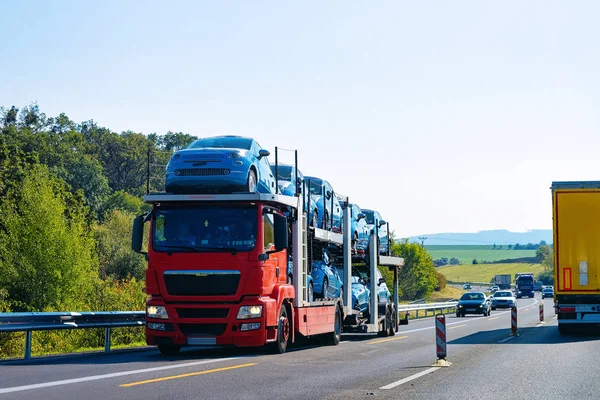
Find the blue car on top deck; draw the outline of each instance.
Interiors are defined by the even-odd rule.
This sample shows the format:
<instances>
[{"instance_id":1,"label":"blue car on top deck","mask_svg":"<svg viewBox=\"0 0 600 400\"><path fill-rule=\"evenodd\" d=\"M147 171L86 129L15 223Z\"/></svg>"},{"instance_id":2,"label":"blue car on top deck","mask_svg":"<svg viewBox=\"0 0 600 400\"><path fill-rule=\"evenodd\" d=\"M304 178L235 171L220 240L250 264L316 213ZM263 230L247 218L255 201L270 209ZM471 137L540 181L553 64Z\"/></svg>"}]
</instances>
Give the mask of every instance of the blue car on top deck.
<instances>
[{"instance_id":1,"label":"blue car on top deck","mask_svg":"<svg viewBox=\"0 0 600 400\"><path fill-rule=\"evenodd\" d=\"M253 138L229 135L203 138L195 141L186 148L175 152L172 156L166 168L166 192L179 194L184 193L223 193L242 192L277 193L274 176L271 170L268 158L271 152L261 147Z\"/></svg>"},{"instance_id":2,"label":"blue car on top deck","mask_svg":"<svg viewBox=\"0 0 600 400\"><path fill-rule=\"evenodd\" d=\"M339 201L330 183L327 181L317 177L305 176L304 178L308 187L308 191L311 195L311 204L313 201L316 205L316 209L309 219L311 225L322 229L326 229L333 232L341 233L342 223L342 209Z\"/></svg>"}]
</instances>

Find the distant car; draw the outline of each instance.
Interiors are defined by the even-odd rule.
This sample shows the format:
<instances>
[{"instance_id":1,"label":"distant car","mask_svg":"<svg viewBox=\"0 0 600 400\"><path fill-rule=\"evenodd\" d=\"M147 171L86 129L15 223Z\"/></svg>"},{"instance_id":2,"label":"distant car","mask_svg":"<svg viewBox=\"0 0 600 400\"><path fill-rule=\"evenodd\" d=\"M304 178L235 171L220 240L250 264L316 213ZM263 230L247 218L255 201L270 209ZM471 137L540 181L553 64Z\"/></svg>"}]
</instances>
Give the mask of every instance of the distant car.
<instances>
[{"instance_id":1,"label":"distant car","mask_svg":"<svg viewBox=\"0 0 600 400\"><path fill-rule=\"evenodd\" d=\"M309 225L335 232L341 232L342 216L342 209L338 199L335 194L333 188L329 182L318 177L306 176L304 178L311 194L311 202L316 202L316 210L313 215L309 215Z\"/></svg>"},{"instance_id":2,"label":"distant car","mask_svg":"<svg viewBox=\"0 0 600 400\"><path fill-rule=\"evenodd\" d=\"M496 311L496 308L510 308L516 305L517 300L516 299L513 292L509 290L499 290L494 293L492 297L491 309Z\"/></svg>"},{"instance_id":3,"label":"distant car","mask_svg":"<svg viewBox=\"0 0 600 400\"><path fill-rule=\"evenodd\" d=\"M468 292L463 294L458 302L457 306L456 317L463 317L467 314L480 314L484 316L489 316L491 312L491 306L490 302L486 296L483 292Z\"/></svg>"},{"instance_id":4,"label":"distant car","mask_svg":"<svg viewBox=\"0 0 600 400\"><path fill-rule=\"evenodd\" d=\"M243 192L276 193L275 182L268 159L270 152L259 145L254 139L240 136L217 136L196 140L186 148L175 152L169 161L166 168L166 182L165 191L171 193L220 193Z\"/></svg>"},{"instance_id":5,"label":"distant car","mask_svg":"<svg viewBox=\"0 0 600 400\"><path fill-rule=\"evenodd\" d=\"M554 296L554 290L552 286L546 286L542 291L542 298L553 298Z\"/></svg>"},{"instance_id":6,"label":"distant car","mask_svg":"<svg viewBox=\"0 0 600 400\"><path fill-rule=\"evenodd\" d=\"M364 252L368 246L369 230L367 226L366 216L357 204L350 204L351 232L352 241L351 245L354 252ZM346 207L346 201L339 201L342 208Z\"/></svg>"},{"instance_id":7,"label":"distant car","mask_svg":"<svg viewBox=\"0 0 600 400\"><path fill-rule=\"evenodd\" d=\"M327 250L323 250L321 260L313 260L311 274L313 282L315 297L320 299L329 298L337 298L343 296L343 281L335 265L332 263L330 254Z\"/></svg>"},{"instance_id":8,"label":"distant car","mask_svg":"<svg viewBox=\"0 0 600 400\"><path fill-rule=\"evenodd\" d=\"M536 291L541 292L544 287L542 282L540 281L535 281L534 284L534 291Z\"/></svg>"},{"instance_id":9,"label":"distant car","mask_svg":"<svg viewBox=\"0 0 600 400\"><path fill-rule=\"evenodd\" d=\"M378 227L377 231L378 237L378 246L380 255L387 255L388 250L387 225L386 221L382 218L379 212L369 209L361 209L366 216L367 227L369 234L371 230L375 229L375 224L377 220Z\"/></svg>"},{"instance_id":10,"label":"distant car","mask_svg":"<svg viewBox=\"0 0 600 400\"><path fill-rule=\"evenodd\" d=\"M495 285L496 286L492 286L490 291L491 291L492 294L494 294L498 291L500 290L499 286Z\"/></svg>"},{"instance_id":11,"label":"distant car","mask_svg":"<svg viewBox=\"0 0 600 400\"><path fill-rule=\"evenodd\" d=\"M466 283L466 284L463 285L463 290L471 290L471 285Z\"/></svg>"}]
</instances>

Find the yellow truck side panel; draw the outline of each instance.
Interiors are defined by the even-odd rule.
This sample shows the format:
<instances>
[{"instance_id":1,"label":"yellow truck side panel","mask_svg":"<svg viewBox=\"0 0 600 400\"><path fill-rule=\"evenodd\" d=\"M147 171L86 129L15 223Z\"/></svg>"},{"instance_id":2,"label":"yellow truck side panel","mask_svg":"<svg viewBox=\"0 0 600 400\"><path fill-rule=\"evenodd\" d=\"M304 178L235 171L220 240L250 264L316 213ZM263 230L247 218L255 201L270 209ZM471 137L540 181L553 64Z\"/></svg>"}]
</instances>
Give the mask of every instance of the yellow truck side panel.
<instances>
[{"instance_id":1,"label":"yellow truck side panel","mask_svg":"<svg viewBox=\"0 0 600 400\"><path fill-rule=\"evenodd\" d=\"M600 292L600 189L556 189L554 193L553 206L555 273L555 294L587 294Z\"/></svg>"}]
</instances>

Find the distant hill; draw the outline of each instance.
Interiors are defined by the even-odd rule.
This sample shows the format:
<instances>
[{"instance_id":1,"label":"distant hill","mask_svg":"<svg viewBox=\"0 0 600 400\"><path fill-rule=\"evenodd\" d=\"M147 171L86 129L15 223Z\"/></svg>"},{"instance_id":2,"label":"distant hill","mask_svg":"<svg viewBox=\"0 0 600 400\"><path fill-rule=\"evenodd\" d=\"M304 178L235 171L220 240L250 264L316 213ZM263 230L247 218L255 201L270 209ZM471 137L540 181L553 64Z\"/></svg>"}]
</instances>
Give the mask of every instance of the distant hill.
<instances>
[{"instance_id":1,"label":"distant hill","mask_svg":"<svg viewBox=\"0 0 600 400\"><path fill-rule=\"evenodd\" d=\"M525 232L511 232L507 230L496 230L480 231L476 233L444 233L426 234L410 237L409 241L421 242L420 237L425 237L425 245L481 245L490 244L505 245L518 243L523 244L531 243L536 244L543 240L550 244L553 242L552 229L541 229L539 230L532 230Z\"/></svg>"}]
</instances>

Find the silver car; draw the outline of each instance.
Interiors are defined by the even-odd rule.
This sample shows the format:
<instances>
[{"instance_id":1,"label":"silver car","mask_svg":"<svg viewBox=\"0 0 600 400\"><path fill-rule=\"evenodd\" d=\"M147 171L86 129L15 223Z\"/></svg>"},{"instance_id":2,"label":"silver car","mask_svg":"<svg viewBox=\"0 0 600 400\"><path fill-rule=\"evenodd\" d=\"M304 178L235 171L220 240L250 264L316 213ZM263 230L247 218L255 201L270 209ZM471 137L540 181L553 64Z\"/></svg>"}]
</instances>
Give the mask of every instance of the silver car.
<instances>
[{"instance_id":1,"label":"silver car","mask_svg":"<svg viewBox=\"0 0 600 400\"><path fill-rule=\"evenodd\" d=\"M499 290L494 293L492 299L492 305L491 303L492 310L496 310L496 308L511 308L516 305L516 299L513 292L508 290Z\"/></svg>"}]
</instances>

